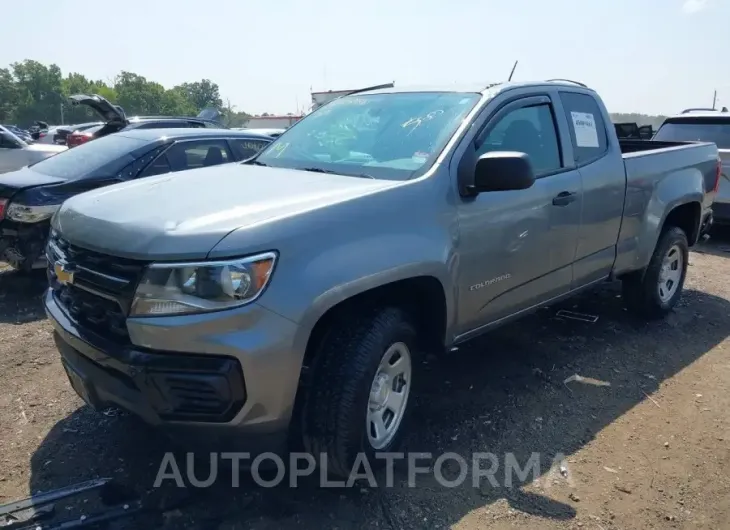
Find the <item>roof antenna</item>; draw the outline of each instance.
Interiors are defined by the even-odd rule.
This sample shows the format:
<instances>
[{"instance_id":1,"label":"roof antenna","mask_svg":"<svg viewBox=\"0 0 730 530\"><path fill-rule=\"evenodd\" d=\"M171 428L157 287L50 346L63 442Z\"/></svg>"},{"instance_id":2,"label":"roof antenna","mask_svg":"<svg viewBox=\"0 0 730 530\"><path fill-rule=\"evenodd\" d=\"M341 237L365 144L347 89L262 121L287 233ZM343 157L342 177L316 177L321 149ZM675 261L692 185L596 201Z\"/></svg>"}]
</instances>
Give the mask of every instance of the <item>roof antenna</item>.
<instances>
[{"instance_id":1,"label":"roof antenna","mask_svg":"<svg viewBox=\"0 0 730 530\"><path fill-rule=\"evenodd\" d=\"M516 68L518 64L518 61L515 61L508 79L508 83L512 78L514 74Z\"/></svg>"}]
</instances>

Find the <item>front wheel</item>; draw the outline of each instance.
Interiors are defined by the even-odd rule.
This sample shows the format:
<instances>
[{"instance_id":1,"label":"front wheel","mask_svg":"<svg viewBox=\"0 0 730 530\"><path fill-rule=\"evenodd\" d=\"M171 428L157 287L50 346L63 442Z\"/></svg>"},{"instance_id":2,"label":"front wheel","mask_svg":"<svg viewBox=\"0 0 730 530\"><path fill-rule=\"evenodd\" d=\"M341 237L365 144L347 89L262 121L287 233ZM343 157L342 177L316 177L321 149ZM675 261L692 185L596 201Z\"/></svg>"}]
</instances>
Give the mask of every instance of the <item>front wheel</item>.
<instances>
[{"instance_id":1,"label":"front wheel","mask_svg":"<svg viewBox=\"0 0 730 530\"><path fill-rule=\"evenodd\" d=\"M681 296L688 266L689 248L686 234L680 228L671 227L662 232L648 266L644 271L633 273L623 279L623 297L628 308L633 312L645 318L659 318L664 316L674 308Z\"/></svg>"},{"instance_id":2,"label":"front wheel","mask_svg":"<svg viewBox=\"0 0 730 530\"><path fill-rule=\"evenodd\" d=\"M393 451L401 439L410 408L409 398L413 387L414 358L417 341L416 333L405 312L397 308L386 308L369 315L355 316L334 326L325 337L321 345L302 419L305 447L319 463L325 457L328 470L339 476L348 477L352 471L359 454L363 454L372 467L385 461L376 459L378 453Z\"/></svg>"}]
</instances>

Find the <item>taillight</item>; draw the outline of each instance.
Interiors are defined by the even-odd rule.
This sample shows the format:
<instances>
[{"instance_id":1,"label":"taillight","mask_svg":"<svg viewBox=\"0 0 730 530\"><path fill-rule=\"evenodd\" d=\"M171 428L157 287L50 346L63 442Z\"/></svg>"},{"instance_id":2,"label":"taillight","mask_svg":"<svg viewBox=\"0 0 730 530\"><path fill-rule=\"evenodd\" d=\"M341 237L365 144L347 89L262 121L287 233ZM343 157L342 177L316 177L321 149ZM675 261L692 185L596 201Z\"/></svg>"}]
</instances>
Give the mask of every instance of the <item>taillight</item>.
<instances>
[{"instance_id":1,"label":"taillight","mask_svg":"<svg viewBox=\"0 0 730 530\"><path fill-rule=\"evenodd\" d=\"M0 219L3 219L5 216L5 212L7 203L7 199L0 199Z\"/></svg>"},{"instance_id":2,"label":"taillight","mask_svg":"<svg viewBox=\"0 0 730 530\"><path fill-rule=\"evenodd\" d=\"M713 190L714 193L717 193L719 189L720 185L720 181L722 176L722 160L719 156L717 160L716 175L715 184Z\"/></svg>"}]
</instances>

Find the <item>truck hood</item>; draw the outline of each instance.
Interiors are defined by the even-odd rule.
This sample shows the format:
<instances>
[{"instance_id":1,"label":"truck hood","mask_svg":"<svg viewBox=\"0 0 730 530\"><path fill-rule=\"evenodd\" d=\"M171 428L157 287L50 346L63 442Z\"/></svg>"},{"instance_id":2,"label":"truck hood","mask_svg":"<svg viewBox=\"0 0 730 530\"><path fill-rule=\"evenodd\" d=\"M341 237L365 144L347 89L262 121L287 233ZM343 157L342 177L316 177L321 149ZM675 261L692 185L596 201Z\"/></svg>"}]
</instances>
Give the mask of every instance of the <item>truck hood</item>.
<instances>
[{"instance_id":1,"label":"truck hood","mask_svg":"<svg viewBox=\"0 0 730 530\"><path fill-rule=\"evenodd\" d=\"M402 184L398 182L239 164L231 164L157 176L98 189L73 197L66 201L53 219L53 224L65 239L81 247L121 257L148 260L204 259L220 240L234 230L262 224L347 200Z\"/></svg>"}]
</instances>

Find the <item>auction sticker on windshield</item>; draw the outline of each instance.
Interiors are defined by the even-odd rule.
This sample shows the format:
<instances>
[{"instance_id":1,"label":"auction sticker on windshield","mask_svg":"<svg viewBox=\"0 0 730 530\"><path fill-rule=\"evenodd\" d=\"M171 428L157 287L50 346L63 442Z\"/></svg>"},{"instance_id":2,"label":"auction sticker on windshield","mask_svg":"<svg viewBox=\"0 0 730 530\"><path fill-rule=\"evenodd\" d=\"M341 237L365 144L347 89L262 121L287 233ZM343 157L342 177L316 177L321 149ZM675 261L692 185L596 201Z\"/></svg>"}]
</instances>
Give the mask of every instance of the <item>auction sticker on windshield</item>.
<instances>
[{"instance_id":1,"label":"auction sticker on windshield","mask_svg":"<svg viewBox=\"0 0 730 530\"><path fill-rule=\"evenodd\" d=\"M596 148L600 147L594 116L590 113L576 112L571 112L571 115L574 128L576 143L577 147L589 147Z\"/></svg>"}]
</instances>

